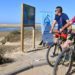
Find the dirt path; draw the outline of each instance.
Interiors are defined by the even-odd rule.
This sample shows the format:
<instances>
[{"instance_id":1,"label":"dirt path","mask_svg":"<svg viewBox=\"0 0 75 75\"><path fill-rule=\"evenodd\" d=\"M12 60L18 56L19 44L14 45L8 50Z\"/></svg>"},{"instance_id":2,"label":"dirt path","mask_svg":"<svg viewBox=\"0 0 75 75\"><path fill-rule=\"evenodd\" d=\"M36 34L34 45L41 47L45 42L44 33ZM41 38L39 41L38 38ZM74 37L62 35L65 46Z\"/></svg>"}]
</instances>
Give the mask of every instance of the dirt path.
<instances>
[{"instance_id":1,"label":"dirt path","mask_svg":"<svg viewBox=\"0 0 75 75\"><path fill-rule=\"evenodd\" d=\"M37 67L29 70L21 73L19 74L16 75L52 75L52 67L51 69L48 65L44 65L44 66Z\"/></svg>"}]
</instances>

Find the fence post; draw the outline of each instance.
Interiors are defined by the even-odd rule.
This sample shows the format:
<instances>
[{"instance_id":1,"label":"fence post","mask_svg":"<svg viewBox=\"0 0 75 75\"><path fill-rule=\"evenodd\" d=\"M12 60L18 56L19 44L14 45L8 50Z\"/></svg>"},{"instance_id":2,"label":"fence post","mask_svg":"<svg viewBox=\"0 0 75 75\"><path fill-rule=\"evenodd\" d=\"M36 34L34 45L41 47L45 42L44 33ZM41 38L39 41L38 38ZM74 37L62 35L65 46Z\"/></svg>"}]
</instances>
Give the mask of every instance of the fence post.
<instances>
[{"instance_id":1,"label":"fence post","mask_svg":"<svg viewBox=\"0 0 75 75\"><path fill-rule=\"evenodd\" d=\"M32 32L32 36L33 48L35 48L35 26L33 26Z\"/></svg>"}]
</instances>

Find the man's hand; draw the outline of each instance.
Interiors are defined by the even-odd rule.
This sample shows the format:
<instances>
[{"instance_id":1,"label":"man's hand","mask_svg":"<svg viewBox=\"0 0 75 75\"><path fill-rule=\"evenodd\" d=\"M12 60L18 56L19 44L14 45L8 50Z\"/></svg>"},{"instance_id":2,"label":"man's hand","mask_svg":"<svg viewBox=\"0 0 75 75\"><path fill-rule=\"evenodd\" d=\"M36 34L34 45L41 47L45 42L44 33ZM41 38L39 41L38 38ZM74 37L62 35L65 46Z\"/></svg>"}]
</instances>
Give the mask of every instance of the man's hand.
<instances>
[{"instance_id":1,"label":"man's hand","mask_svg":"<svg viewBox=\"0 0 75 75\"><path fill-rule=\"evenodd\" d=\"M59 33L60 31L60 33L63 32L63 29L60 29Z\"/></svg>"}]
</instances>

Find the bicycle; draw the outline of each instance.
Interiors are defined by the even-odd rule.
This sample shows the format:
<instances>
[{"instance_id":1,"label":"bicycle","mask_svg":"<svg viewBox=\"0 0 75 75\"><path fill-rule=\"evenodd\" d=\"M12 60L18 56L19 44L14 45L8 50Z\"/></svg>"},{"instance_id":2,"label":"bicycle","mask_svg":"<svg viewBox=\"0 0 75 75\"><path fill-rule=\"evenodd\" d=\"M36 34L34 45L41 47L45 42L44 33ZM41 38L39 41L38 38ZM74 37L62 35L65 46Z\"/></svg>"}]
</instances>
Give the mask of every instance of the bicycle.
<instances>
[{"instance_id":1,"label":"bicycle","mask_svg":"<svg viewBox=\"0 0 75 75\"><path fill-rule=\"evenodd\" d=\"M56 36L57 40L58 38L57 43L53 43L49 48L47 52L47 60L48 64L52 67L54 67L57 56L62 52L61 44L65 42L66 38L63 36L60 35L62 34L57 31L53 31L53 34L58 33ZM53 56L50 55L53 54ZM62 38L63 38L63 39L62 40Z\"/></svg>"},{"instance_id":2,"label":"bicycle","mask_svg":"<svg viewBox=\"0 0 75 75\"><path fill-rule=\"evenodd\" d=\"M69 48L67 48L59 54L58 58L57 59L55 63L55 66L54 66L53 75L58 75L59 71L60 71L60 69L63 69L63 67L66 67L66 69L65 70L66 72L64 72L62 71L64 74L61 75L70 75L70 72L72 68L72 65L74 61L73 58L74 58L74 54L75 54L75 33L71 33L72 36L73 38L74 43L73 43L69 46ZM67 62L68 64L66 65L63 64ZM68 60L66 60L65 58L68 58ZM63 61L64 58L64 61ZM62 66L62 67L61 67ZM61 68L60 67L61 67Z\"/></svg>"}]
</instances>

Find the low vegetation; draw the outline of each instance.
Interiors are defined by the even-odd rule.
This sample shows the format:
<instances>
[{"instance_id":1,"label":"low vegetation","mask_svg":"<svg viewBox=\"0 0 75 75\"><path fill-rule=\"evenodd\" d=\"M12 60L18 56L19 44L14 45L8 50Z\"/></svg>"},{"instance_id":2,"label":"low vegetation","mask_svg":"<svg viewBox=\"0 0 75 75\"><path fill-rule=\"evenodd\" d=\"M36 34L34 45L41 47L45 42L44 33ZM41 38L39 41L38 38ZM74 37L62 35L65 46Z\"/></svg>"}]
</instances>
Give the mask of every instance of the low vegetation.
<instances>
[{"instance_id":1,"label":"low vegetation","mask_svg":"<svg viewBox=\"0 0 75 75\"><path fill-rule=\"evenodd\" d=\"M0 64L5 62L4 58L4 54L5 54L7 50L3 48L5 47L6 48L4 44L7 42L16 42L20 41L20 33L21 35L20 31L15 31L11 32L5 36L4 37L0 42L1 43L3 44L0 46ZM25 30L24 33L24 38L28 38L31 39L32 37L32 31L30 30ZM40 31L36 30L35 33L36 39L37 37L36 41L38 39L40 38L37 38L39 36L41 36L41 35ZM0 34L0 36L1 36L1 35ZM3 37L3 36L2 35L2 37ZM2 46L2 47L1 48L1 46Z\"/></svg>"},{"instance_id":2,"label":"low vegetation","mask_svg":"<svg viewBox=\"0 0 75 75\"><path fill-rule=\"evenodd\" d=\"M1 46L0 48L0 64L4 63L4 57L5 51Z\"/></svg>"}]
</instances>

